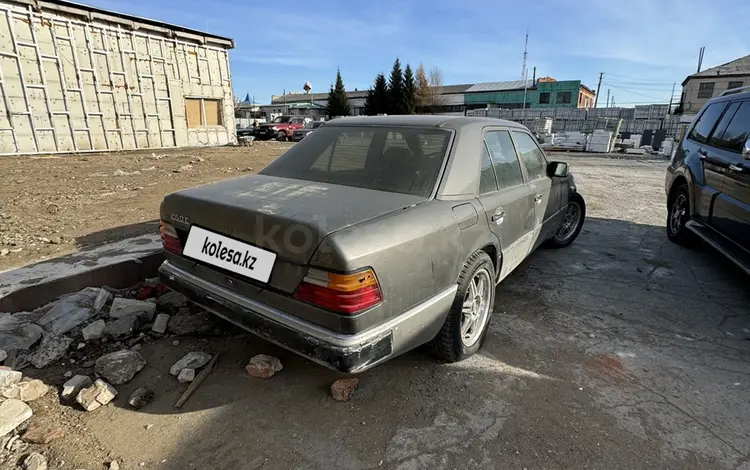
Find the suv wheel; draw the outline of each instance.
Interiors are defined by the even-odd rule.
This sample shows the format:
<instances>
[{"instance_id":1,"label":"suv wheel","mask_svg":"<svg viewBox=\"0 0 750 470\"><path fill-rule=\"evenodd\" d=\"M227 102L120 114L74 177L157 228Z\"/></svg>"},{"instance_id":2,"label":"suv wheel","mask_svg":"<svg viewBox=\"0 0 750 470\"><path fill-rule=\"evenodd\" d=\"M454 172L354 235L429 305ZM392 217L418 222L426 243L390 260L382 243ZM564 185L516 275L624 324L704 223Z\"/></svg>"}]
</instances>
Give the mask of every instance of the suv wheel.
<instances>
[{"instance_id":1,"label":"suv wheel","mask_svg":"<svg viewBox=\"0 0 750 470\"><path fill-rule=\"evenodd\" d=\"M483 251L476 251L466 262L458 278L458 288L456 296L450 311L442 328L432 342L431 347L433 354L442 359L451 362L461 361L475 354L480 348L486 336L491 315L493 311L495 295L495 275L494 266L488 254Z\"/></svg>"},{"instance_id":2,"label":"suv wheel","mask_svg":"<svg viewBox=\"0 0 750 470\"><path fill-rule=\"evenodd\" d=\"M688 185L680 185L674 192L668 206L667 231L668 238L675 243L686 246L691 245L694 240L692 233L684 226L690 218L690 207Z\"/></svg>"},{"instance_id":3,"label":"suv wheel","mask_svg":"<svg viewBox=\"0 0 750 470\"><path fill-rule=\"evenodd\" d=\"M282 142L287 140L287 136L285 132L283 131L279 131L276 135L276 140L281 141L283 141Z\"/></svg>"}]
</instances>

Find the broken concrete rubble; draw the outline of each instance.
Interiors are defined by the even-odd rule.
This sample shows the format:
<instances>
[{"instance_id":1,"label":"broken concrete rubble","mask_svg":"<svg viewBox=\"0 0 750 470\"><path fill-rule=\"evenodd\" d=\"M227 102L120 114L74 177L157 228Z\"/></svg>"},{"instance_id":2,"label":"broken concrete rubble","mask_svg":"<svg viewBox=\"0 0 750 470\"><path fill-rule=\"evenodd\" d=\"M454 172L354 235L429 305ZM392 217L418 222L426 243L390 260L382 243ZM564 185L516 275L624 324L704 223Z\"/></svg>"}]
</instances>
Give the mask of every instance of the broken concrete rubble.
<instances>
[{"instance_id":1,"label":"broken concrete rubble","mask_svg":"<svg viewBox=\"0 0 750 470\"><path fill-rule=\"evenodd\" d=\"M107 324L104 330L104 335L116 338L124 338L132 336L138 331L139 325L139 317L133 314L130 314L119 317L114 321Z\"/></svg>"},{"instance_id":2,"label":"broken concrete rubble","mask_svg":"<svg viewBox=\"0 0 750 470\"><path fill-rule=\"evenodd\" d=\"M49 391L49 387L40 380L36 379L31 380L25 380L9 386L5 388L0 392L2 396L8 399L16 399L25 402L33 401L42 397Z\"/></svg>"},{"instance_id":3,"label":"broken concrete rubble","mask_svg":"<svg viewBox=\"0 0 750 470\"><path fill-rule=\"evenodd\" d=\"M178 377L178 381L181 383L185 383L192 382L195 378L196 373L195 369L191 368L183 368L179 373Z\"/></svg>"},{"instance_id":4,"label":"broken concrete rubble","mask_svg":"<svg viewBox=\"0 0 750 470\"><path fill-rule=\"evenodd\" d=\"M100 375L115 385L120 385L126 383L132 379L136 373L143 369L147 363L141 354L136 351L130 350L121 350L102 356L96 360L95 371Z\"/></svg>"},{"instance_id":5,"label":"broken concrete rubble","mask_svg":"<svg viewBox=\"0 0 750 470\"><path fill-rule=\"evenodd\" d=\"M32 356L30 361L32 365L37 368L42 368L54 361L62 357L66 352L68 348L73 342L72 338L65 336L46 335L43 339L35 354Z\"/></svg>"},{"instance_id":6,"label":"broken concrete rubble","mask_svg":"<svg viewBox=\"0 0 750 470\"><path fill-rule=\"evenodd\" d=\"M157 304L161 309L177 309L186 306L188 302L188 300L183 294L173 291L161 295L158 299Z\"/></svg>"},{"instance_id":7,"label":"broken concrete rubble","mask_svg":"<svg viewBox=\"0 0 750 470\"><path fill-rule=\"evenodd\" d=\"M283 369L283 365L279 359L274 357L262 354L252 357L246 368L248 374L253 377L266 379L270 378Z\"/></svg>"},{"instance_id":8,"label":"broken concrete rubble","mask_svg":"<svg viewBox=\"0 0 750 470\"><path fill-rule=\"evenodd\" d=\"M0 369L0 390L19 382L22 378L22 374L20 371Z\"/></svg>"},{"instance_id":9,"label":"broken concrete rubble","mask_svg":"<svg viewBox=\"0 0 750 470\"><path fill-rule=\"evenodd\" d=\"M155 396L154 392L147 388L143 387L135 390L128 399L128 404L135 409L139 409L151 402Z\"/></svg>"},{"instance_id":10,"label":"broken concrete rubble","mask_svg":"<svg viewBox=\"0 0 750 470\"><path fill-rule=\"evenodd\" d=\"M133 315L142 317L148 321L152 321L155 313L156 307L155 303L119 297L113 300L110 310L110 317L115 318L120 318L127 315Z\"/></svg>"},{"instance_id":11,"label":"broken concrete rubble","mask_svg":"<svg viewBox=\"0 0 750 470\"><path fill-rule=\"evenodd\" d=\"M27 350L38 341L42 338L44 331L42 327L36 324L15 321L10 314L4 316L0 316L0 347L6 351L15 350ZM15 328L9 324L14 323Z\"/></svg>"},{"instance_id":12,"label":"broken concrete rubble","mask_svg":"<svg viewBox=\"0 0 750 470\"><path fill-rule=\"evenodd\" d=\"M84 341L87 341L100 338L104 333L106 325L105 321L100 319L93 322L88 325L82 329L82 333Z\"/></svg>"},{"instance_id":13,"label":"broken concrete rubble","mask_svg":"<svg viewBox=\"0 0 750 470\"><path fill-rule=\"evenodd\" d=\"M12 431L31 417L33 413L30 407L25 403L19 400L13 399L9 399L0 403L0 437Z\"/></svg>"},{"instance_id":14,"label":"broken concrete rubble","mask_svg":"<svg viewBox=\"0 0 750 470\"><path fill-rule=\"evenodd\" d=\"M23 435L22 439L28 443L45 445L64 436L64 432L61 428L41 423L38 419L30 423L26 431Z\"/></svg>"},{"instance_id":15,"label":"broken concrete rubble","mask_svg":"<svg viewBox=\"0 0 750 470\"><path fill-rule=\"evenodd\" d=\"M330 386L330 392L333 399L339 401L349 401L349 400L354 392L358 387L360 382L358 378L346 378L337 380Z\"/></svg>"},{"instance_id":16,"label":"broken concrete rubble","mask_svg":"<svg viewBox=\"0 0 750 470\"><path fill-rule=\"evenodd\" d=\"M207 313L196 313L194 314L190 314L174 316L169 319L168 326L168 331L173 334L180 336L209 334L213 331L214 323L212 316Z\"/></svg>"},{"instance_id":17,"label":"broken concrete rubble","mask_svg":"<svg viewBox=\"0 0 750 470\"><path fill-rule=\"evenodd\" d=\"M117 394L116 389L106 382L98 378L91 386L81 390L76 397L76 401L87 411L92 411L103 405L107 404L113 400Z\"/></svg>"},{"instance_id":18,"label":"broken concrete rubble","mask_svg":"<svg viewBox=\"0 0 750 470\"><path fill-rule=\"evenodd\" d=\"M63 388L61 395L62 399L67 400L72 400L77 396L81 389L88 387L92 385L92 381L90 377L83 375L76 375L64 383Z\"/></svg>"},{"instance_id":19,"label":"broken concrete rubble","mask_svg":"<svg viewBox=\"0 0 750 470\"><path fill-rule=\"evenodd\" d=\"M159 334L163 334L166 332L168 323L170 318L169 314L161 313L156 316L152 326L152 331Z\"/></svg>"},{"instance_id":20,"label":"broken concrete rubble","mask_svg":"<svg viewBox=\"0 0 750 470\"><path fill-rule=\"evenodd\" d=\"M22 468L25 470L47 470L48 467L46 458L41 454L37 452L32 452L22 460Z\"/></svg>"},{"instance_id":21,"label":"broken concrete rubble","mask_svg":"<svg viewBox=\"0 0 750 470\"><path fill-rule=\"evenodd\" d=\"M86 321L98 313L104 306L111 296L106 290L99 288L95 288L89 287L75 293L63 296L59 299L51 303L52 307L47 312L37 323L49 331L56 335L64 334Z\"/></svg>"},{"instance_id":22,"label":"broken concrete rubble","mask_svg":"<svg viewBox=\"0 0 750 470\"><path fill-rule=\"evenodd\" d=\"M170 369L170 374L174 376L178 376L182 370L187 368L196 369L205 366L211 359L213 355L203 352L190 352L174 364Z\"/></svg>"}]
</instances>

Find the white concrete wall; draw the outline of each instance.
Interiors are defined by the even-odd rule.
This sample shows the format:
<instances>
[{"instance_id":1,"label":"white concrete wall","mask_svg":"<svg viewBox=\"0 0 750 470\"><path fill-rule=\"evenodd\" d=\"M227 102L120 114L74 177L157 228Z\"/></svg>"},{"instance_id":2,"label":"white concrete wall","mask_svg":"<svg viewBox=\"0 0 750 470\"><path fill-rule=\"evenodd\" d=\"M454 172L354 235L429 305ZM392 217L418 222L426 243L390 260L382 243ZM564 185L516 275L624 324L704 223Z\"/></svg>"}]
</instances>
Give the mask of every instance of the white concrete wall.
<instances>
[{"instance_id":1,"label":"white concrete wall","mask_svg":"<svg viewBox=\"0 0 750 470\"><path fill-rule=\"evenodd\" d=\"M121 25L98 19L83 21L78 17L46 12L38 13L0 0L0 155L5 154L148 148L228 144L236 141L232 91L227 50L169 38L163 35L128 30ZM187 129L185 97L199 97L221 100L221 125Z\"/></svg>"}]
</instances>

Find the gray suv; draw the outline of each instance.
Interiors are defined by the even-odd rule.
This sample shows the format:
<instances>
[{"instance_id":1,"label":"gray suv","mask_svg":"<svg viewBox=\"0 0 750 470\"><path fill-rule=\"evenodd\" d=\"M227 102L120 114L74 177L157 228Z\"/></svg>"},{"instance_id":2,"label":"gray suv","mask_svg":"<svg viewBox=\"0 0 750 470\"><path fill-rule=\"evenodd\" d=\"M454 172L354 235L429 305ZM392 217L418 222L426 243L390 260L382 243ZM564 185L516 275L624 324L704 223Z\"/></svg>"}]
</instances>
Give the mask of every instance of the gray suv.
<instances>
[{"instance_id":1,"label":"gray suv","mask_svg":"<svg viewBox=\"0 0 750 470\"><path fill-rule=\"evenodd\" d=\"M749 87L728 90L718 97L708 102L696 117L672 159L667 170L666 187L668 209L667 232L669 239L679 244L688 245L701 238L750 274L750 95Z\"/></svg>"}]
</instances>

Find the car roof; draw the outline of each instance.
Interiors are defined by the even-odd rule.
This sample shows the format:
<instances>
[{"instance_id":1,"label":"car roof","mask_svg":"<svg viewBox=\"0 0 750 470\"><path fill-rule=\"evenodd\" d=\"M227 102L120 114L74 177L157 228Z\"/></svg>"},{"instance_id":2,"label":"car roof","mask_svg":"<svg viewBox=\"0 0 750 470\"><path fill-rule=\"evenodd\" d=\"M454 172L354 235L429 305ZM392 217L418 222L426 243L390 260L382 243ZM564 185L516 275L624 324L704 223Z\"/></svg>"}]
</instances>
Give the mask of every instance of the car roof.
<instances>
[{"instance_id":1,"label":"car roof","mask_svg":"<svg viewBox=\"0 0 750 470\"><path fill-rule=\"evenodd\" d=\"M713 98L706 103L706 105L712 103L732 100L741 99L745 99L750 97L750 89L747 87L738 88L738 90L746 89L746 91L742 91L732 92Z\"/></svg>"},{"instance_id":2,"label":"car roof","mask_svg":"<svg viewBox=\"0 0 750 470\"><path fill-rule=\"evenodd\" d=\"M336 118L326 123L326 127L333 126L341 127L362 126L427 127L437 127L457 130L462 127L469 126L500 126L513 127L521 129L525 129L525 127L518 123L502 119L459 116L427 115L394 115L392 116L367 116L345 117Z\"/></svg>"}]
</instances>

